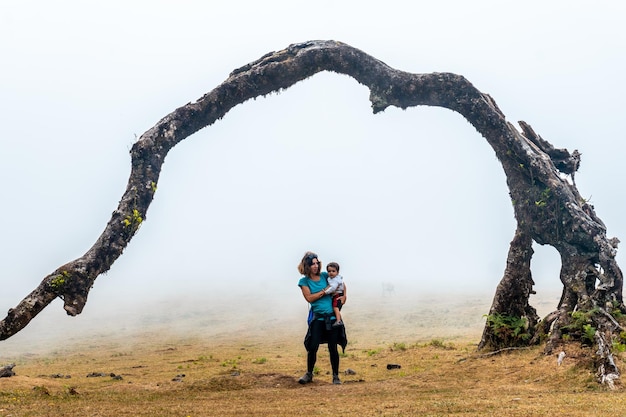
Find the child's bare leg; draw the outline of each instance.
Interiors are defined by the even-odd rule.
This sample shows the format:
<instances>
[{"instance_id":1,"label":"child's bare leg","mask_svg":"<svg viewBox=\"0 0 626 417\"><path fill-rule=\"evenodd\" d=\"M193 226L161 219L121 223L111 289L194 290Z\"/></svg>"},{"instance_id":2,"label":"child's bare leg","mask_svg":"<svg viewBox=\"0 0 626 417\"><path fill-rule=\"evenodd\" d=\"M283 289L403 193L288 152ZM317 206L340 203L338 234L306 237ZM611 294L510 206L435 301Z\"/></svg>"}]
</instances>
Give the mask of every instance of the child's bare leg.
<instances>
[{"instance_id":1,"label":"child's bare leg","mask_svg":"<svg viewBox=\"0 0 626 417\"><path fill-rule=\"evenodd\" d=\"M342 321L341 315L340 311L338 307L333 307L334 315L335 313L336 321L338 322Z\"/></svg>"}]
</instances>

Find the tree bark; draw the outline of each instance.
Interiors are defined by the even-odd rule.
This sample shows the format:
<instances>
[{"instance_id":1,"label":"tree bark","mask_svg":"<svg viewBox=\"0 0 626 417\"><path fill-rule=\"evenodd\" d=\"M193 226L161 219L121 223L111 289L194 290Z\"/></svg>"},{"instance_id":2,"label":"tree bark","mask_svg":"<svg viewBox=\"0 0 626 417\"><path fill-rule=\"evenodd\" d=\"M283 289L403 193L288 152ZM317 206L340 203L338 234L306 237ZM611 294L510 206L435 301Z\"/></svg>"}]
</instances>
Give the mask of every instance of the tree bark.
<instances>
[{"instance_id":1,"label":"tree bark","mask_svg":"<svg viewBox=\"0 0 626 417\"><path fill-rule=\"evenodd\" d=\"M449 73L413 74L397 70L353 47L336 41L311 41L292 45L280 51L268 53L259 59L233 71L224 82L202 97L175 110L142 135L131 149L132 167L126 190L102 233L86 254L54 270L0 322L0 340L8 338L21 330L56 297L64 299L64 308L70 316L80 314L95 279L109 268L122 253L145 219L156 188L164 159L170 149L182 140L226 115L231 108L250 99L284 89L321 71L330 71L348 75L369 88L371 106L375 114L391 106L402 108L424 105L444 107L463 115L491 145L505 172L517 222L517 229L509 251L505 273L496 291L490 314L526 320L524 328L532 336L538 328L546 328L546 323L538 322L535 311L528 303L533 284L530 272L531 247L532 241L553 246L560 252L562 264L560 278L565 288L558 314L550 315L552 333L550 346L554 345L574 311L604 311L591 317L608 351L597 365L618 373L610 355L610 340L616 333L610 311L625 311L622 298L622 273L615 260L618 239L607 239L605 226L596 215L593 207L580 196L575 186L574 175L580 164L580 153L555 148L534 132L530 125L520 121L521 132L508 122L492 98L478 90L461 75ZM499 340L487 323L481 342L483 348Z\"/></svg>"},{"instance_id":2,"label":"tree bark","mask_svg":"<svg viewBox=\"0 0 626 417\"><path fill-rule=\"evenodd\" d=\"M506 347L525 346L532 337L539 318L536 311L529 303L529 296L534 293L532 276L530 266L533 252L531 236L518 227L510 247L504 276L498 286L496 291L479 346L479 349L489 346L495 349ZM518 323L517 328L512 328L511 319L516 319ZM501 322L508 317L509 323Z\"/></svg>"}]
</instances>

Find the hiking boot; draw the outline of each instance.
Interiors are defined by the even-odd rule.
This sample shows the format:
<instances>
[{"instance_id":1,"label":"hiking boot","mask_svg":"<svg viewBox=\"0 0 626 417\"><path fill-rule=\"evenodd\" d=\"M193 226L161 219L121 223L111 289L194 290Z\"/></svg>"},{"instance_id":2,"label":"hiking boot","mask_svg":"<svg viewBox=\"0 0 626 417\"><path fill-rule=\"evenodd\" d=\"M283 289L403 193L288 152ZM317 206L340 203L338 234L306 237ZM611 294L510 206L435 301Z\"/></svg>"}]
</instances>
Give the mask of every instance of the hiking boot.
<instances>
[{"instance_id":1,"label":"hiking boot","mask_svg":"<svg viewBox=\"0 0 626 417\"><path fill-rule=\"evenodd\" d=\"M339 378L338 374L333 374L333 376L332 383L336 385L340 385L341 383L341 382Z\"/></svg>"},{"instance_id":2,"label":"hiking boot","mask_svg":"<svg viewBox=\"0 0 626 417\"><path fill-rule=\"evenodd\" d=\"M313 375L311 372L307 372L300 378L298 382L301 384L304 384L309 383L313 381Z\"/></svg>"}]
</instances>

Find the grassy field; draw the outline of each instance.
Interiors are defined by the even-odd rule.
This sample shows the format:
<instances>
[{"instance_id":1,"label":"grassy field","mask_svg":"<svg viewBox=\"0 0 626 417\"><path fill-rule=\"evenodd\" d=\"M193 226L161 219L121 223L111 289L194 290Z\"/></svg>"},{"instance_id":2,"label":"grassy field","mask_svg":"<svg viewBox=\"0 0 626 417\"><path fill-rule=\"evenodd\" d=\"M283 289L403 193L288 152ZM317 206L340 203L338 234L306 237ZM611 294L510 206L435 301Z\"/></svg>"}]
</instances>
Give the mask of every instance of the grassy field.
<instances>
[{"instance_id":1,"label":"grassy field","mask_svg":"<svg viewBox=\"0 0 626 417\"><path fill-rule=\"evenodd\" d=\"M588 363L583 362L581 348L575 345L566 347L567 357L559 367L554 356L544 356L539 348L512 351L496 355L483 355L475 350L482 328L484 309L489 299L467 299L444 307L423 301L404 308L388 309L389 314L359 312L356 307L345 312L350 345L341 359L342 385L332 385L327 352L321 349L314 383L302 386L296 382L305 370L305 353L301 342L305 331L303 320L285 321L243 321L216 327L215 318L204 311L175 316L177 332L166 322L124 332L83 333L48 348L0 355L0 365L15 363L16 376L0 379L0 416L292 416L296 415L389 416L565 416L626 415L626 400L619 385L617 391L609 391L597 384ZM399 369L387 369L387 364L399 364ZM620 357L620 369L626 368Z\"/></svg>"}]
</instances>

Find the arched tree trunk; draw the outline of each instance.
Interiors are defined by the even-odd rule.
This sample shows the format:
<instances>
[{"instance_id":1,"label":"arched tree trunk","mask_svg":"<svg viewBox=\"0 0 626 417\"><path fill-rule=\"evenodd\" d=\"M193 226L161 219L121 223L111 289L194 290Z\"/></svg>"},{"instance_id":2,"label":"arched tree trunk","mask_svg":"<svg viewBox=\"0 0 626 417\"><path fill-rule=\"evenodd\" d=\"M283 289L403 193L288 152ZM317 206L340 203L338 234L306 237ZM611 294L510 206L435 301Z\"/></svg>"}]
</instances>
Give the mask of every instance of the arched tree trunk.
<instances>
[{"instance_id":1,"label":"arched tree trunk","mask_svg":"<svg viewBox=\"0 0 626 417\"><path fill-rule=\"evenodd\" d=\"M571 155L565 150L555 149L532 130L528 124L520 122L523 133L519 138L522 154L512 151L507 159L500 158L505 170L518 225L516 236L512 243L505 273L496 293L479 347L496 347L503 342L494 329L494 320L503 317L521 318L526 320L528 343L533 343L550 334L544 350L549 354L560 342L564 332L578 339L584 338L577 327L586 326L595 332L595 338L599 348L595 357L600 380L612 382L619 374L610 351L612 341L620 339L619 327L611 312L624 313L622 294L623 276L615 260L618 239L607 239L605 226L596 215L592 206L582 198L575 187L574 176L580 162L580 154L575 150ZM529 267L530 256L510 256L520 251L533 254L528 241L520 248L519 238L520 232L530 235L534 241L543 245L548 244L556 248L561 256L561 266L560 278L563 285L563 293L556 311L550 314L541 323L536 323L534 310L521 311L529 296L528 285L532 286ZM573 324L572 315L576 313L586 317Z\"/></svg>"},{"instance_id":2,"label":"arched tree trunk","mask_svg":"<svg viewBox=\"0 0 626 417\"><path fill-rule=\"evenodd\" d=\"M104 231L85 255L60 267L44 278L38 287L7 314L0 324L0 341L16 334L56 297L64 299L64 308L70 316L80 314L95 279L109 268L121 254L143 222L155 191L164 159L171 148L190 135L224 117L231 108L250 99L284 89L321 71L330 71L348 75L369 88L373 112L378 113L390 106L402 108L423 105L444 107L460 113L478 130L492 147L505 172L517 222L517 229L511 245L504 276L496 292L489 316L509 320L522 320L524 336L503 341L488 320L481 342L483 348L492 345L529 343L540 329L552 329L548 349L557 343L574 311L587 312L596 330L596 342L606 353L600 356L598 367L604 369L604 380L619 374L610 354L611 341L620 327L611 315L611 310L624 311L622 296L622 274L615 260L617 239L607 239L606 229L593 210L578 193L573 179L580 162L580 153L555 148L536 134L528 124L520 122L522 133L510 124L490 96L479 91L462 76L449 73L414 74L397 70L353 47L336 41L311 41L292 45L281 51L269 53L257 60L233 71L223 83L196 101L174 110L141 136L131 149L132 169L126 190ZM528 303L533 284L530 272L532 241L553 246L560 252L562 261L561 280L564 286L564 295L557 312L537 324L536 312Z\"/></svg>"}]
</instances>

